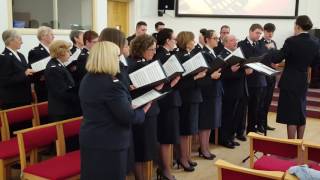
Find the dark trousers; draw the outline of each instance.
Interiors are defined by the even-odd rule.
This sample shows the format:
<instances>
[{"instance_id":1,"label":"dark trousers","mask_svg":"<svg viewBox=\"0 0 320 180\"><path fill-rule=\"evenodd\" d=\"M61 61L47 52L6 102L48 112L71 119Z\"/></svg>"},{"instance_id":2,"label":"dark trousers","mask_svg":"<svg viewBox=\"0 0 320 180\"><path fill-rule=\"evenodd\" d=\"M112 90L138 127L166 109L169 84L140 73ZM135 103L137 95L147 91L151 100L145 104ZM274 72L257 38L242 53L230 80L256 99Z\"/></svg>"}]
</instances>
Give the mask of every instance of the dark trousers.
<instances>
[{"instance_id":1,"label":"dark trousers","mask_svg":"<svg viewBox=\"0 0 320 180\"><path fill-rule=\"evenodd\" d=\"M259 110L263 101L263 87L249 87L248 90L249 90L248 109L248 120L247 129L247 133L249 132L256 131L256 126L258 126L263 125L259 119Z\"/></svg>"},{"instance_id":2,"label":"dark trousers","mask_svg":"<svg viewBox=\"0 0 320 180\"><path fill-rule=\"evenodd\" d=\"M261 103L262 105L259 112L259 118L263 125L264 124L268 124L266 123L269 110L269 108L271 104L273 96L273 94L276 82L276 78L274 77L266 77L267 79L267 86L264 90L263 95L264 93L264 101Z\"/></svg>"},{"instance_id":3,"label":"dark trousers","mask_svg":"<svg viewBox=\"0 0 320 180\"><path fill-rule=\"evenodd\" d=\"M81 155L81 174L80 179L83 180L125 180L126 176L127 166L127 161L128 149L119 150L115 150L97 149L81 147L80 151Z\"/></svg>"},{"instance_id":4,"label":"dark trousers","mask_svg":"<svg viewBox=\"0 0 320 180\"><path fill-rule=\"evenodd\" d=\"M220 143L224 143L232 140L234 136L235 131L235 127L237 123L236 120L236 114L239 103L239 99L235 98L229 98L225 97L223 98L222 107L222 117L221 126L219 132L219 141Z\"/></svg>"},{"instance_id":5,"label":"dark trousers","mask_svg":"<svg viewBox=\"0 0 320 180\"><path fill-rule=\"evenodd\" d=\"M237 136L241 136L244 135L246 127L247 114L248 104L248 97L244 97L240 99L239 98L239 102L237 108L235 117L236 119L237 125L236 123L235 131Z\"/></svg>"}]
</instances>

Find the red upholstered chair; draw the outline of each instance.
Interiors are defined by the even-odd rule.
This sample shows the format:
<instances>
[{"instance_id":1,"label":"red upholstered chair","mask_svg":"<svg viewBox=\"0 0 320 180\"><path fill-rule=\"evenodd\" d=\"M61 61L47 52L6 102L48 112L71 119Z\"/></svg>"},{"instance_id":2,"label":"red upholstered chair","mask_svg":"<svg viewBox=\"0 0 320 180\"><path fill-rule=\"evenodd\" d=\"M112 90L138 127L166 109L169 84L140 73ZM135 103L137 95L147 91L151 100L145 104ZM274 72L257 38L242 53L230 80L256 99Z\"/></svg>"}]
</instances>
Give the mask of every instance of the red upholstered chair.
<instances>
[{"instance_id":1,"label":"red upholstered chair","mask_svg":"<svg viewBox=\"0 0 320 180\"><path fill-rule=\"evenodd\" d=\"M320 171L320 144L317 144L308 142L304 142L303 145L305 149L304 154L304 163L308 164L310 168L312 168L316 170Z\"/></svg>"},{"instance_id":2,"label":"red upholstered chair","mask_svg":"<svg viewBox=\"0 0 320 180\"><path fill-rule=\"evenodd\" d=\"M19 151L17 138L11 138L10 140L2 141L0 141L0 180L4 180L9 179L6 177L10 177L10 166L19 161Z\"/></svg>"},{"instance_id":3,"label":"red upholstered chair","mask_svg":"<svg viewBox=\"0 0 320 180\"><path fill-rule=\"evenodd\" d=\"M302 159L302 140L294 139L285 139L275 138L263 136L252 132L248 134L250 142L250 168L253 168L259 170L275 171L279 171L286 172L291 166L295 166L301 163ZM263 156L254 161L255 152L262 152Z\"/></svg>"},{"instance_id":4,"label":"red upholstered chair","mask_svg":"<svg viewBox=\"0 0 320 180\"><path fill-rule=\"evenodd\" d=\"M32 126L36 126L39 125L38 119L36 118L36 114L35 109L33 104L29 105L28 105L10 109L5 110L1 111L3 112L1 120L2 122L1 132L2 140L9 140L10 138L10 126L17 123L29 121L32 121Z\"/></svg>"},{"instance_id":5,"label":"red upholstered chair","mask_svg":"<svg viewBox=\"0 0 320 180\"><path fill-rule=\"evenodd\" d=\"M221 160L217 160L215 163L218 169L218 180L282 180L284 176L284 172L276 171L266 171L250 169L234 165L225 161Z\"/></svg>"},{"instance_id":6,"label":"red upholstered chair","mask_svg":"<svg viewBox=\"0 0 320 180\"><path fill-rule=\"evenodd\" d=\"M22 177L24 179L63 179L79 179L80 175L80 151L76 151L69 153L65 154L63 144L64 146L64 125L67 129L71 129L70 131L77 128L76 125L78 124L79 118L74 118L76 119L72 119L49 124L43 125L36 127L15 132L17 134L19 145L21 167ZM36 164L37 149L41 148L52 143L52 142L56 142L57 156L40 162ZM30 157L31 161L27 165L26 154L26 149L31 151ZM74 132L70 132L71 135ZM65 133L68 134L69 132Z\"/></svg>"},{"instance_id":7,"label":"red upholstered chair","mask_svg":"<svg viewBox=\"0 0 320 180\"><path fill-rule=\"evenodd\" d=\"M46 120L49 116L48 111L48 102L46 101L47 102L43 102L35 104L36 107L35 110L37 117L38 121L40 124L44 124L45 122L45 118Z\"/></svg>"}]
</instances>

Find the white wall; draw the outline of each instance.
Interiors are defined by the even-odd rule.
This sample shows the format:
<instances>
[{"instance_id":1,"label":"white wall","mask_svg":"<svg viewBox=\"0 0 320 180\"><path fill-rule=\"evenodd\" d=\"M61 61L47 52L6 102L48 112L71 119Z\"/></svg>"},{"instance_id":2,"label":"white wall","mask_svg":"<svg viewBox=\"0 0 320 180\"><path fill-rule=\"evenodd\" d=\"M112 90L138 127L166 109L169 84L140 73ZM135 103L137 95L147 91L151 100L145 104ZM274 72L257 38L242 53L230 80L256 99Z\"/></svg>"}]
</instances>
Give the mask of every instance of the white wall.
<instances>
[{"instance_id":1,"label":"white wall","mask_svg":"<svg viewBox=\"0 0 320 180\"><path fill-rule=\"evenodd\" d=\"M177 33L184 30L193 31L197 36L199 33L199 29L204 28L213 29L219 31L221 25L228 24L231 28L231 33L236 35L239 40L243 39L247 36L249 27L253 23L260 23L262 26L266 23L271 22L275 24L277 29L274 37L277 43L281 46L286 38L292 34L294 21L293 19L252 19L210 18L194 18L178 17L174 17L174 11L167 11L163 17L157 17L157 4L158 0L134 0L132 7L135 7L135 16L130 16L132 17L131 21L136 22L140 20L146 21L148 25L148 33L154 33L154 24L159 20L163 21L166 25L166 27L173 28L175 31ZM320 12L318 8L320 7L320 0L299 0L299 16L304 14L309 15L313 22L315 27L320 28ZM133 33L134 31L134 22L130 27L130 32ZM141 9L146 9L149 11L141 11Z\"/></svg>"},{"instance_id":2,"label":"white wall","mask_svg":"<svg viewBox=\"0 0 320 180\"><path fill-rule=\"evenodd\" d=\"M130 7L131 10L130 15L130 32L133 33L136 21L143 20L149 24L149 33L154 32L154 23L160 20L164 22L166 26L172 28L177 32L184 30L193 31L197 36L200 28L208 28L218 30L222 24L228 24L231 28L231 33L235 34L240 39L244 39L248 32L249 26L253 23L259 23L263 25L264 23L271 22L275 24L277 28L275 35L275 39L280 46L281 46L286 38L292 34L294 20L290 19L238 19L216 18L176 18L173 11L169 12L162 17L157 16L157 0L132 0ZM314 27L320 28L320 12L318 9L320 6L320 0L299 0L299 15L305 14L310 16L314 24ZM96 0L96 19L97 33L107 26L107 0ZM0 0L0 5L1 9L0 14L0 33L1 33L8 28L8 8L7 0ZM22 38L24 43L20 52L26 55L30 49L38 44L38 42L35 35L23 35ZM62 39L69 40L67 33L66 35L56 35L56 39ZM0 52L5 47L1 39L0 44Z\"/></svg>"}]
</instances>

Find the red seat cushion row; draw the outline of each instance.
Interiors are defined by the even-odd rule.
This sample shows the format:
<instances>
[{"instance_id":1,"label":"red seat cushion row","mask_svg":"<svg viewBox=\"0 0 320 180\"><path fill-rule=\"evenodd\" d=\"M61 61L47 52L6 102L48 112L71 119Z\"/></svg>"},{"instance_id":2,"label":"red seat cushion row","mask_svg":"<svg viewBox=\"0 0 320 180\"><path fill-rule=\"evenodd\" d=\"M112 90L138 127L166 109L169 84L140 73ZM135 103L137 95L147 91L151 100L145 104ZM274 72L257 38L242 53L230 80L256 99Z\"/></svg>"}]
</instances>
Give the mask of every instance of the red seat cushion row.
<instances>
[{"instance_id":1,"label":"red seat cushion row","mask_svg":"<svg viewBox=\"0 0 320 180\"><path fill-rule=\"evenodd\" d=\"M78 120L77 120L63 124L64 134L66 138L74 136L79 134L81 124L82 120L80 119Z\"/></svg>"},{"instance_id":2,"label":"red seat cushion row","mask_svg":"<svg viewBox=\"0 0 320 180\"><path fill-rule=\"evenodd\" d=\"M18 157L19 155L19 150L18 145L17 138L12 138L9 140L0 142L0 159L6 159L14 157Z\"/></svg>"},{"instance_id":3,"label":"red seat cushion row","mask_svg":"<svg viewBox=\"0 0 320 180\"><path fill-rule=\"evenodd\" d=\"M312 162L314 163L308 163L308 166L313 169L320 171L320 165L318 163Z\"/></svg>"},{"instance_id":4,"label":"red seat cushion row","mask_svg":"<svg viewBox=\"0 0 320 180\"><path fill-rule=\"evenodd\" d=\"M40 118L43 117L48 117L48 103L45 103L37 105L38 110Z\"/></svg>"},{"instance_id":5,"label":"red seat cushion row","mask_svg":"<svg viewBox=\"0 0 320 180\"><path fill-rule=\"evenodd\" d=\"M24 172L27 173L42 177L53 180L62 180L70 177L75 176L80 174L80 151L74 151L72 152L67 154L63 156L59 156L33 165L29 166L24 169Z\"/></svg>"},{"instance_id":6,"label":"red seat cushion row","mask_svg":"<svg viewBox=\"0 0 320 180\"><path fill-rule=\"evenodd\" d=\"M260 170L273 171L279 171L286 172L290 167L298 165L297 164L294 160L290 159L282 159L278 157L274 156L262 156L261 158L257 160L254 164L254 169Z\"/></svg>"}]
</instances>

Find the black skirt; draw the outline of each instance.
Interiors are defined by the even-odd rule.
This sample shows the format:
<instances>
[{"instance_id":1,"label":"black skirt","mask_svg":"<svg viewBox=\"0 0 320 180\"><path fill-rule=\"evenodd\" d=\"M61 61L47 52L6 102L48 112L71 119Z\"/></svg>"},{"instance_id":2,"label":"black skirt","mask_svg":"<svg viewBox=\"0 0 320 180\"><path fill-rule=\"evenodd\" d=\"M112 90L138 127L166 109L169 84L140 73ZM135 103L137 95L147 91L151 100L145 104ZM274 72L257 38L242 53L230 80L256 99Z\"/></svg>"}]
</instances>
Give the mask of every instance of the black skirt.
<instances>
[{"instance_id":1,"label":"black skirt","mask_svg":"<svg viewBox=\"0 0 320 180\"><path fill-rule=\"evenodd\" d=\"M134 150L135 158L135 162L144 162L153 160L155 156L156 147L157 139L157 116L146 116L144 123L138 125L134 125L132 129L133 134Z\"/></svg>"},{"instance_id":2,"label":"black skirt","mask_svg":"<svg viewBox=\"0 0 320 180\"><path fill-rule=\"evenodd\" d=\"M179 110L180 114L180 119L179 123L180 129L180 135L185 136L187 136L195 134L198 132L198 128L199 112L199 103L183 103Z\"/></svg>"},{"instance_id":3,"label":"black skirt","mask_svg":"<svg viewBox=\"0 0 320 180\"><path fill-rule=\"evenodd\" d=\"M119 150L111 150L99 149L87 148L81 147L80 151L81 157L81 173L80 180L103 180L107 179L118 180L125 180L126 176L127 157L128 151L127 149Z\"/></svg>"},{"instance_id":4,"label":"black skirt","mask_svg":"<svg viewBox=\"0 0 320 180\"><path fill-rule=\"evenodd\" d=\"M157 124L158 130L157 129L158 134L158 142L161 144L179 144L179 135L180 137L179 128L179 108L177 107L172 107L167 109L161 108L160 113L158 119L158 126Z\"/></svg>"},{"instance_id":5,"label":"black skirt","mask_svg":"<svg viewBox=\"0 0 320 180\"><path fill-rule=\"evenodd\" d=\"M207 99L200 103L199 114L199 128L200 130L211 129L219 128L221 125L222 104L222 98L221 96L218 96L214 97L210 97L210 99Z\"/></svg>"},{"instance_id":6,"label":"black skirt","mask_svg":"<svg viewBox=\"0 0 320 180\"><path fill-rule=\"evenodd\" d=\"M290 125L298 125L298 126L307 124L306 123L306 91L302 94L298 94L293 91L284 90L280 89L280 90L277 113L277 122L280 123Z\"/></svg>"}]
</instances>

